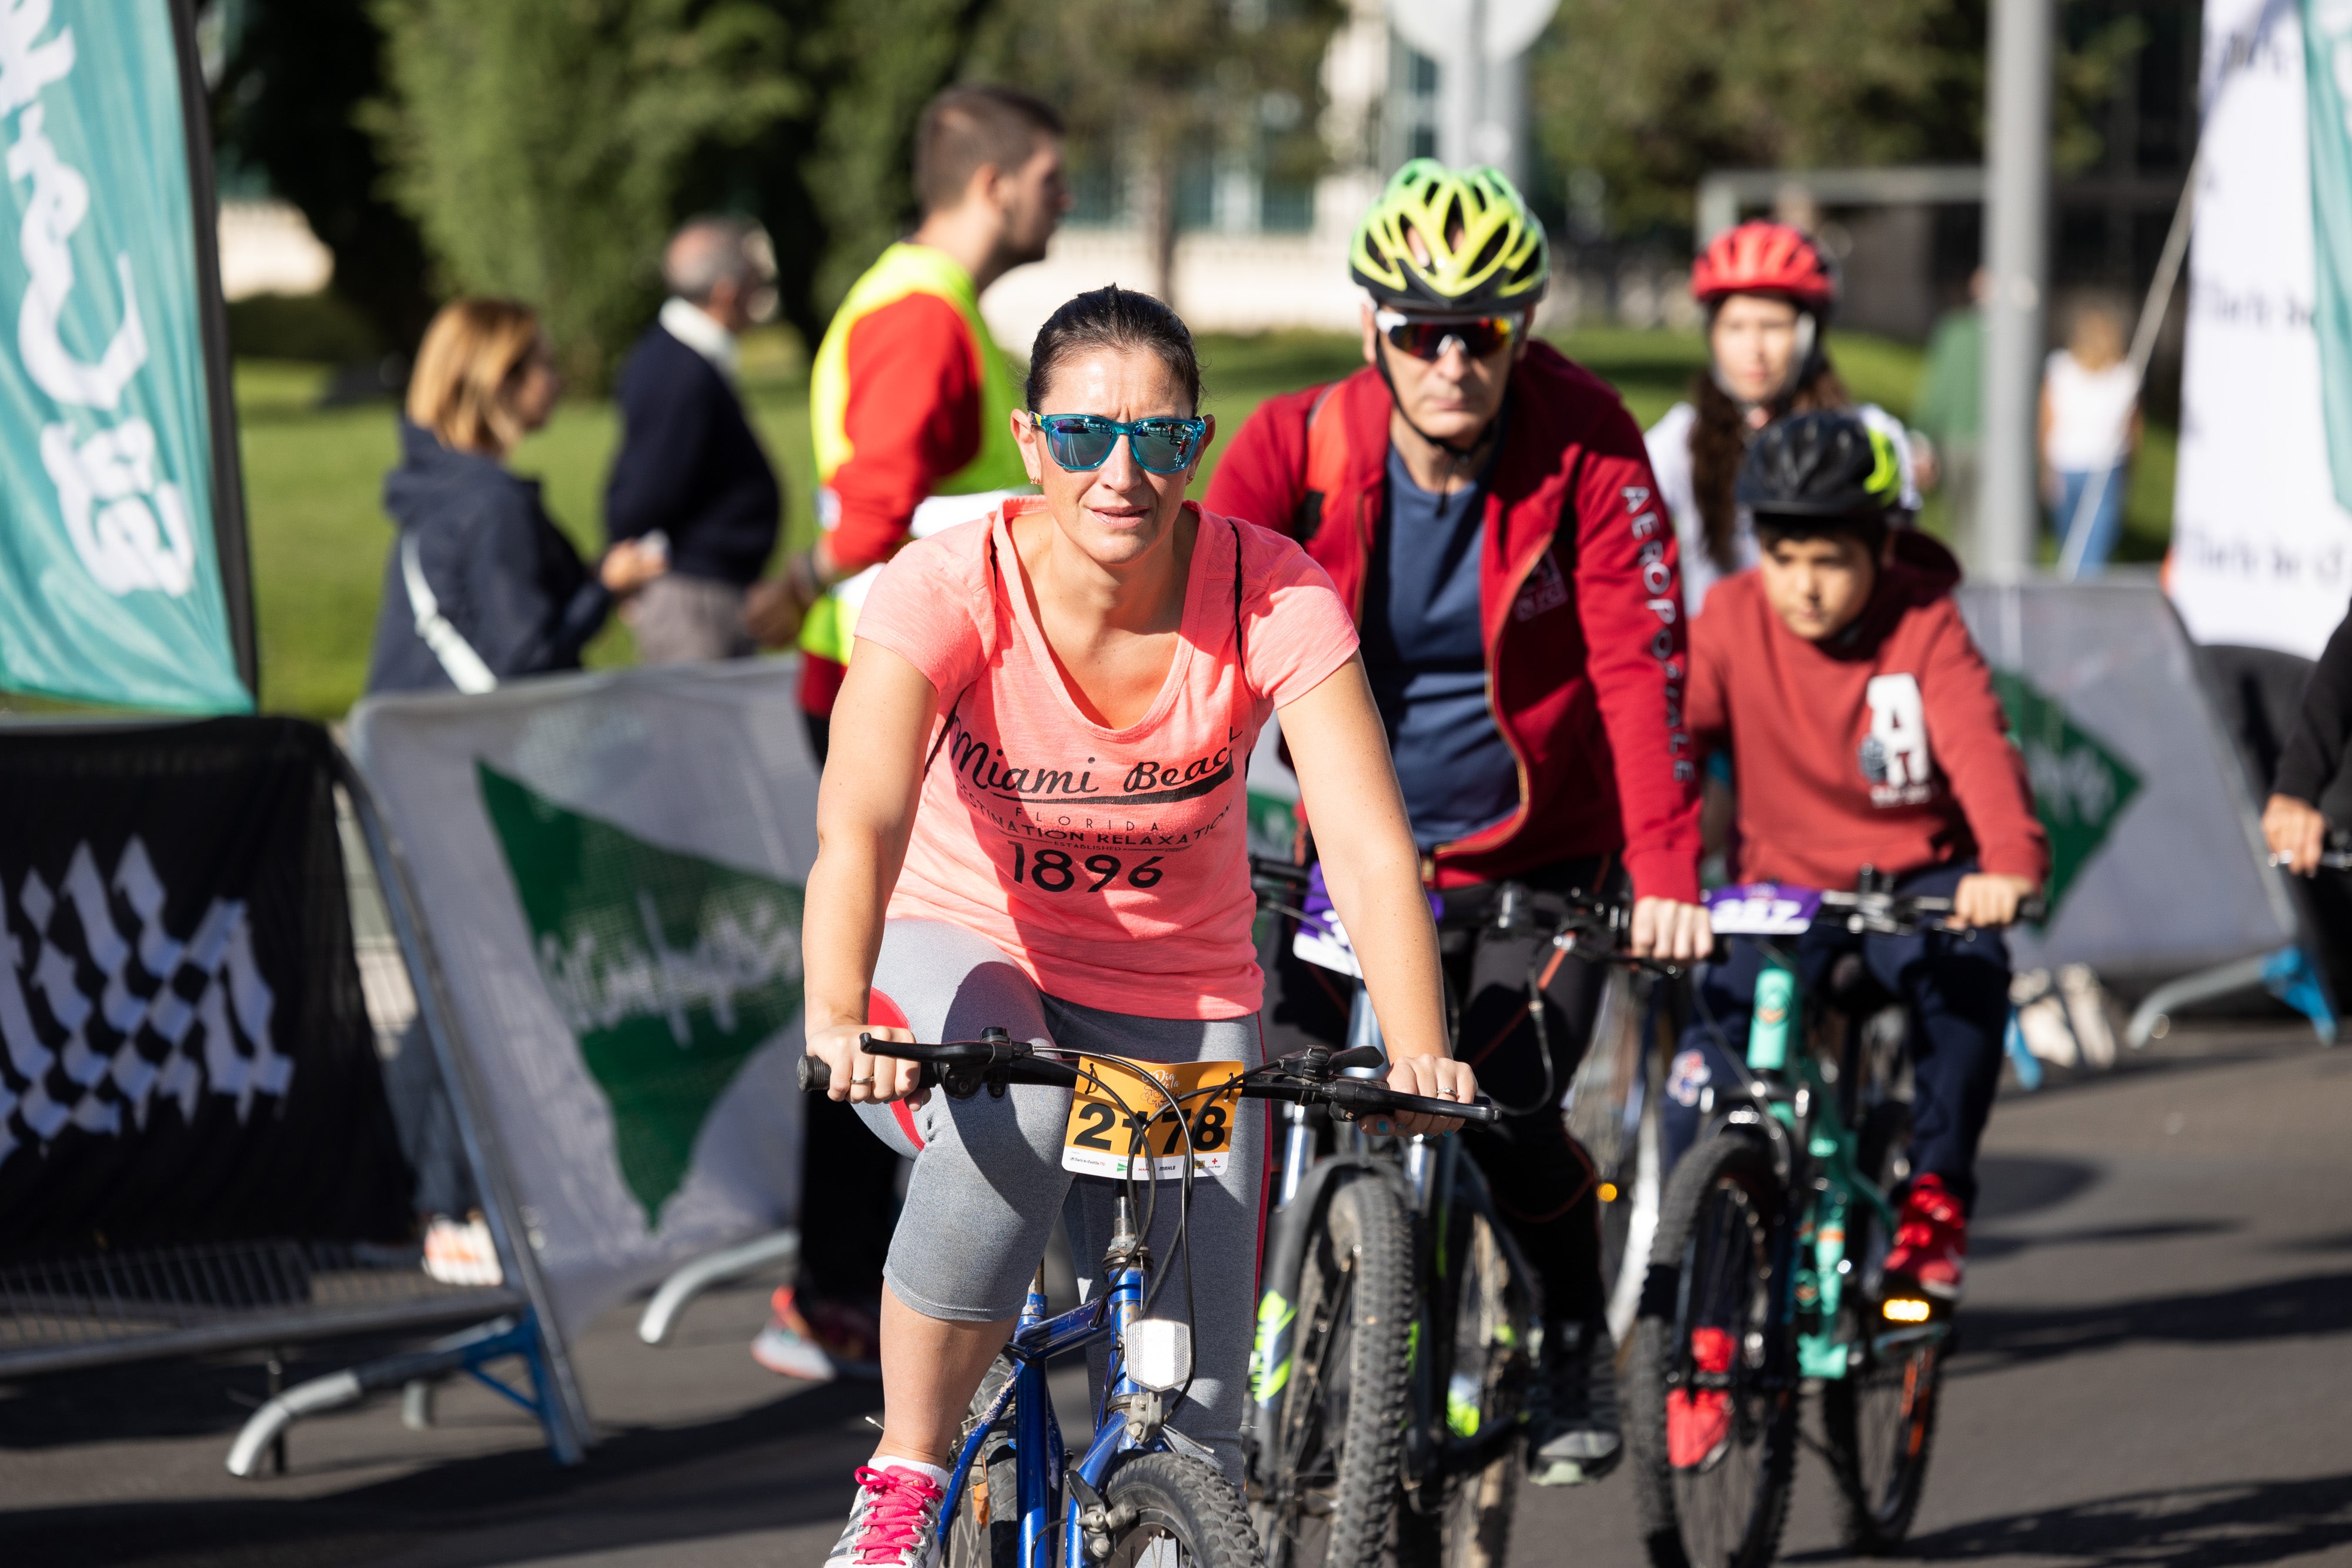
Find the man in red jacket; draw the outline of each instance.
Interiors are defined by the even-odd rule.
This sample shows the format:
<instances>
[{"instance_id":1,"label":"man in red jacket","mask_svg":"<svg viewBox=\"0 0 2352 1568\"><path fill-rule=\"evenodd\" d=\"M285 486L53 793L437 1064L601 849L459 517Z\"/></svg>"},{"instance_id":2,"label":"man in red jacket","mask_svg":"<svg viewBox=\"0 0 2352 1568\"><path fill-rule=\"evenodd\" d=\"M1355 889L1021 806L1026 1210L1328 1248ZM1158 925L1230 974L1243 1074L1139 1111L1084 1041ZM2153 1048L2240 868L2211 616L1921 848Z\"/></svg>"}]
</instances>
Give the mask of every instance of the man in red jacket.
<instances>
[{"instance_id":1,"label":"man in red jacket","mask_svg":"<svg viewBox=\"0 0 2352 1568\"><path fill-rule=\"evenodd\" d=\"M1799 974L1810 988L1843 953L1858 952L1874 979L1906 1003L1915 1077L1911 1182L1885 1273L1948 1301L1960 1293L1975 1156L2000 1070L2010 974L2000 928L2043 883L2050 857L2025 773L1983 661L1949 595L1959 571L1949 553L1926 535L1888 525L1898 513L1902 471L1888 439L1846 411L1787 417L1760 434L1738 476L1738 502L1753 509L1760 565L1717 584L1694 627L1688 722L1702 750L1728 747L1738 788L1738 875L1821 889L1853 889L1867 867L1902 895L1950 895L1962 933L1855 936L1822 922L1797 940ZM1693 1140L1709 1085L1738 1085L1762 951L1757 939L1736 937L1698 978L1694 1021L1670 1070L1664 1111L1670 1159ZM1669 1406L1669 1446L1677 1462L1701 1463L1728 1428L1727 1396L1707 1393Z\"/></svg>"},{"instance_id":2,"label":"man in red jacket","mask_svg":"<svg viewBox=\"0 0 2352 1568\"><path fill-rule=\"evenodd\" d=\"M1546 1296L1542 1363L1531 1404L1530 1470L1545 1485L1594 1479L1615 1465L1621 1448L1600 1269L1597 1183L1591 1160L1568 1134L1558 1106L1581 1056L1604 977L1598 967L1561 957L1506 912L1573 890L1634 894L1636 948L1687 961L1710 945L1696 881L1696 765L1682 716L1685 660L1673 524L1659 503L1640 431L1611 388L1529 335L1549 272L1544 233L1502 175L1418 160L1402 169L1362 223L1351 248L1351 277L1370 296L1362 314L1366 369L1339 382L1269 400L1244 423L1210 484L1205 507L1298 537L1350 603L1428 880L1448 915L1482 927L1447 941L1448 985L1459 1006L1456 1051L1508 1113L1499 1125L1464 1134ZM1317 970L1285 964L1280 1017L1330 1039L1345 1022L1344 996L1317 1017ZM1543 1014L1530 1016L1530 978L1540 974Z\"/></svg>"}]
</instances>

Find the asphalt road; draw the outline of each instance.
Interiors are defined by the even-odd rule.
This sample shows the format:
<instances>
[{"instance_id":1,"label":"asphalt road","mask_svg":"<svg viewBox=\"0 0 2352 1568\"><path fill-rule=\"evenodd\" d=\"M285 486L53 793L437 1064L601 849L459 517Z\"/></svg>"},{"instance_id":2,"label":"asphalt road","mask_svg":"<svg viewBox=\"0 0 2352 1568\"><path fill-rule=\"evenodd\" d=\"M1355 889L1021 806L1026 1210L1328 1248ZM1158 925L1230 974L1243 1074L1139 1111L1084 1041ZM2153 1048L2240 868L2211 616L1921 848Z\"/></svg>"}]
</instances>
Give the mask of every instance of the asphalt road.
<instances>
[{"instance_id":1,"label":"asphalt road","mask_svg":"<svg viewBox=\"0 0 2352 1568\"><path fill-rule=\"evenodd\" d=\"M2352 1562L2352 1052L2322 1052L2283 1026L2179 1034L2108 1078L2003 1100L1987 1141L1971 1286L1912 1553L1934 1561L2125 1568ZM764 1289L754 1285L706 1299L670 1348L639 1346L620 1312L583 1339L580 1364L605 1438L578 1470L550 1466L526 1420L483 1390L453 1389L430 1431L407 1431L389 1401L297 1427L286 1476L238 1483L221 1468L230 1436L263 1385L252 1364L150 1368L0 1388L0 1565L337 1565L379 1568L729 1568L818 1563L840 1526L851 1469L869 1448L870 1386L789 1385L753 1366L742 1348L764 1312ZM1637 1564L1629 1489L1621 1476L1584 1490L1522 1494L1513 1564ZM1806 1452L1783 1557L1815 1563L1836 1556L1822 1463Z\"/></svg>"}]
</instances>

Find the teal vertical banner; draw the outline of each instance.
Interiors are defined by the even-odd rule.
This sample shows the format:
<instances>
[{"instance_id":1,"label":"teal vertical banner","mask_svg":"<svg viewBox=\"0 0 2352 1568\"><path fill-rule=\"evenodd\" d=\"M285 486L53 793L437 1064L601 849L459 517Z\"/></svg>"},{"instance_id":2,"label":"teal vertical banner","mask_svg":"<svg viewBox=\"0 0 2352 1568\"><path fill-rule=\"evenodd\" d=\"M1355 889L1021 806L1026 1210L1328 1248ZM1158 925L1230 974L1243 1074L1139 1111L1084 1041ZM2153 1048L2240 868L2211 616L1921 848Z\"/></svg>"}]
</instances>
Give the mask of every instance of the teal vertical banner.
<instances>
[{"instance_id":1,"label":"teal vertical banner","mask_svg":"<svg viewBox=\"0 0 2352 1568\"><path fill-rule=\"evenodd\" d=\"M2320 350L2323 413L2333 490L2337 505L2352 511L2352 119L2347 119L2347 99L2352 99L2352 0L2303 0L2314 248L2315 325Z\"/></svg>"},{"instance_id":2,"label":"teal vertical banner","mask_svg":"<svg viewBox=\"0 0 2352 1568\"><path fill-rule=\"evenodd\" d=\"M0 140L6 172L1 193L0 299L0 683L17 690L142 708L211 713L249 710L253 701L238 678L215 538L210 419L189 158L171 6L159 0L0 0Z\"/></svg>"}]
</instances>

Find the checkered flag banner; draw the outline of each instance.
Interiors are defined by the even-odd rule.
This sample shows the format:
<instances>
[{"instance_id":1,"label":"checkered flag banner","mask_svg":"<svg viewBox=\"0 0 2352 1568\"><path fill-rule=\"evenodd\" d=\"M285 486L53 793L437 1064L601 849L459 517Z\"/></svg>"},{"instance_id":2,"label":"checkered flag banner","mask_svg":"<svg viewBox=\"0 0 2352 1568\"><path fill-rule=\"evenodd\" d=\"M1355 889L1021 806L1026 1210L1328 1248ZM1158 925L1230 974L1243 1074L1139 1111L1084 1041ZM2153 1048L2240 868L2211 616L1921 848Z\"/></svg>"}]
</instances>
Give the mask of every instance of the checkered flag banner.
<instances>
[{"instance_id":1,"label":"checkered flag banner","mask_svg":"<svg viewBox=\"0 0 2352 1568\"><path fill-rule=\"evenodd\" d=\"M407 1228L408 1175L399 1158L358 980L333 817L332 752L323 730L294 721L232 719L126 728L0 728L0 1257L131 1243L257 1239L394 1239Z\"/></svg>"},{"instance_id":2,"label":"checkered flag banner","mask_svg":"<svg viewBox=\"0 0 2352 1568\"><path fill-rule=\"evenodd\" d=\"M69 1126L107 1136L143 1131L155 1103L175 1104L182 1121L194 1124L200 1096L207 1092L233 1099L239 1122L248 1119L256 1096L285 1097L295 1064L271 1044L273 995L256 961L246 907L240 901L214 898L187 936L175 936L163 923L166 892L142 841L134 833L107 873L87 841L77 845L54 884L39 869L27 870L15 891L0 886L0 1166L26 1147L47 1147Z\"/></svg>"}]
</instances>

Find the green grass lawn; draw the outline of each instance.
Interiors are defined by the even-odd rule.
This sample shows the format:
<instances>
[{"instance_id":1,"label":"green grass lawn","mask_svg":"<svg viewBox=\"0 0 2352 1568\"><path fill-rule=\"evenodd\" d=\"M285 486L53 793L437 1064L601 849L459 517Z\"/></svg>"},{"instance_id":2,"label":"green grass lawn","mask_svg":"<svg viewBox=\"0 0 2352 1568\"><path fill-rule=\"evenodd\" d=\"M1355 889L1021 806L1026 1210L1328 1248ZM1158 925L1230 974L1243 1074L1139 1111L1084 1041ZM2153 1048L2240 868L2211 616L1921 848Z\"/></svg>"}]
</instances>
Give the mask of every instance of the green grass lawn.
<instances>
[{"instance_id":1,"label":"green grass lawn","mask_svg":"<svg viewBox=\"0 0 2352 1568\"><path fill-rule=\"evenodd\" d=\"M262 705L267 710L337 717L362 689L391 528L378 504L383 478L396 456L394 411L388 403L325 411L315 406L327 372L316 366L252 360L239 363L236 379L262 658ZM1284 332L1252 338L1205 338L1201 343L1209 411L1230 434L1265 396L1345 374L1361 363L1357 341L1343 336ZM515 454L513 467L544 481L550 511L587 553L600 547L602 488L619 430L611 403L575 399ZM802 359L782 337L748 343L742 384L757 426L782 473L787 510L784 549L803 541L812 528L813 470ZM1697 334L1609 329L1577 332L1559 340L1565 350L1617 386L1645 426L1678 400L1705 357ZM1837 340L1837 363L1854 394L1906 414L1919 374L1920 352L1902 343L1849 335ZM2128 501L2125 559L2158 559L2169 530L2173 433L2151 425ZM587 651L592 667L627 663L634 654L627 632L614 621ZM1220 453L1211 449L1203 480Z\"/></svg>"}]
</instances>

